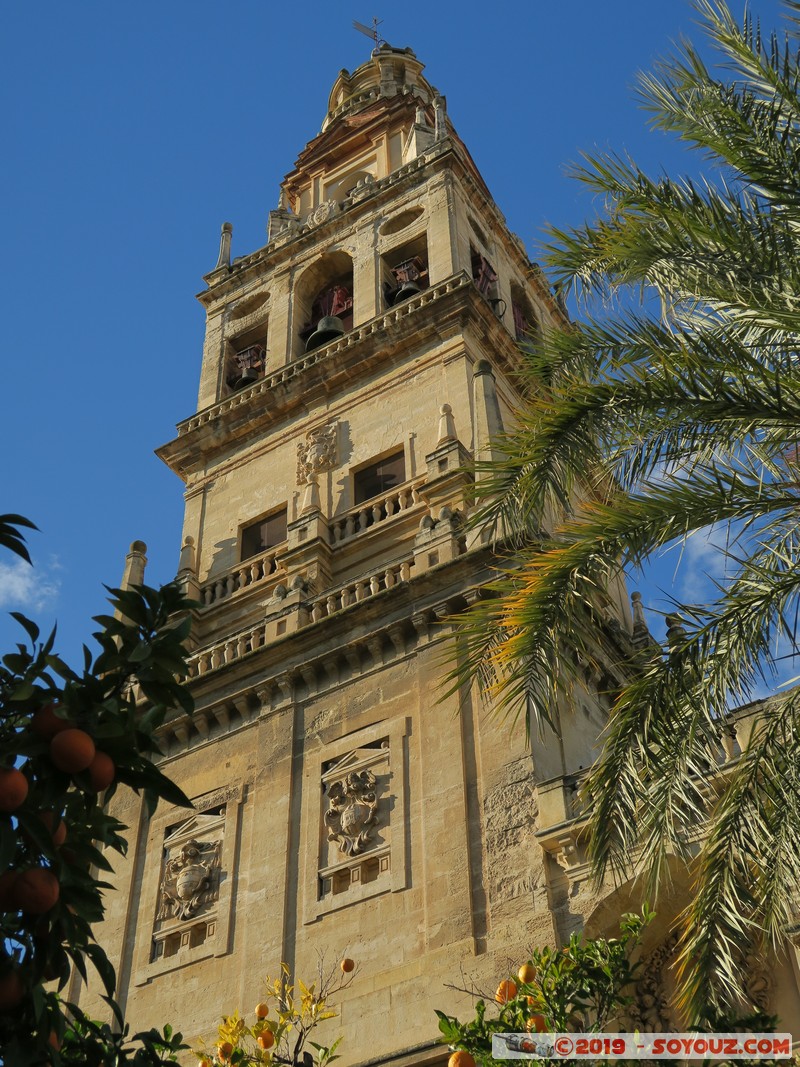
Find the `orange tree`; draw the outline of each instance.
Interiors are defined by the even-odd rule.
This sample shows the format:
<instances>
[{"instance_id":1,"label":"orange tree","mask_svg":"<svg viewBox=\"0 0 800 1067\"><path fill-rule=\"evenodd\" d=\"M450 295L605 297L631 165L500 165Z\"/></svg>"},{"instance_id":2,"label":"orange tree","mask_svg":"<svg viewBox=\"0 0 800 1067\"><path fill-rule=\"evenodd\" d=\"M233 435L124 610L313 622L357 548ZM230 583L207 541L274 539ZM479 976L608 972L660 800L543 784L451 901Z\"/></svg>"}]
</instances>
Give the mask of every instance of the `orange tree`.
<instances>
[{"instance_id":1,"label":"orange tree","mask_svg":"<svg viewBox=\"0 0 800 1067\"><path fill-rule=\"evenodd\" d=\"M108 854L126 852L125 827L108 812L108 802L121 784L140 792L151 813L161 798L178 805L190 805L183 793L161 773L152 761L158 750L155 734L171 707L192 711L191 698L179 679L185 675L190 604L176 584L157 589L110 590L115 615L97 617L99 655L84 649L83 670L75 672L53 651L54 634L41 641L38 627L24 616L13 613L27 639L0 660L0 1047L5 1067L52 1063L149 1065L173 1060L182 1040L169 1029L136 1035L132 1046L114 998L116 978L113 968L92 930L103 918L103 874L112 870ZM96 971L115 1019L113 1027L94 1023L59 997L74 971L89 981L88 964ZM0 545L30 561L20 529L33 525L18 515L0 516Z\"/></svg>"},{"instance_id":2,"label":"orange tree","mask_svg":"<svg viewBox=\"0 0 800 1067\"><path fill-rule=\"evenodd\" d=\"M280 978L266 977L264 998L255 1006L251 1023L237 1011L223 1018L218 1027L218 1038L211 1050L203 1045L194 1050L198 1058L198 1067L211 1067L215 1064L230 1064L236 1067L253 1067L264 1064L286 1067L325 1067L337 1058L336 1054L341 1038L326 1046L311 1040L310 1036L322 1021L336 1017L337 1013L330 1003L331 998L351 983L355 973L355 962L346 957L336 966L326 970L322 958L319 963L317 980L309 985L298 979L294 981L288 966L282 962Z\"/></svg>"},{"instance_id":3,"label":"orange tree","mask_svg":"<svg viewBox=\"0 0 800 1067\"><path fill-rule=\"evenodd\" d=\"M495 1063L491 1055L493 1034L550 1033L601 1031L623 1022L626 1009L631 1002L638 966L632 959L640 943L642 928L653 919L653 914L645 905L641 915L627 914L620 919L620 938L585 939L576 934L559 950L548 948L534 949L516 973L502 980L493 996L483 995L476 1001L474 1018L466 1023L436 1010L443 1042L452 1047L451 1067L475 1067L476 1062L486 1067Z\"/></svg>"}]
</instances>

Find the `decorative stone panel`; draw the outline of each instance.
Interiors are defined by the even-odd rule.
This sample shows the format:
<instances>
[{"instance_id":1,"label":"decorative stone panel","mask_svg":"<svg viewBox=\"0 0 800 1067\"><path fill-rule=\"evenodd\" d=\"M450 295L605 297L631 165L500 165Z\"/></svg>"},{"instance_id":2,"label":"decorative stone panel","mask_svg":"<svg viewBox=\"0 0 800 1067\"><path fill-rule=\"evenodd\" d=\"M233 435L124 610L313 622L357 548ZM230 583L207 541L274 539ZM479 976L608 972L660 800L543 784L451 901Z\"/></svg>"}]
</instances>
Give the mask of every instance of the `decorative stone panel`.
<instances>
[{"instance_id":1,"label":"decorative stone panel","mask_svg":"<svg viewBox=\"0 0 800 1067\"><path fill-rule=\"evenodd\" d=\"M144 873L139 928L152 927L151 944L140 941L136 959L134 982L141 985L164 973L208 957L229 953L229 931L233 901L231 889L234 880L235 852L243 790L241 784L217 790L196 799L194 813L187 816L184 809L173 809L160 815L150 826L148 855L150 862Z\"/></svg>"},{"instance_id":2,"label":"decorative stone panel","mask_svg":"<svg viewBox=\"0 0 800 1067\"><path fill-rule=\"evenodd\" d=\"M304 818L308 829L305 870L305 922L312 922L324 914L379 894L404 889L406 884L405 855L406 820L405 773L405 719L369 727L324 746L309 760Z\"/></svg>"}]
</instances>

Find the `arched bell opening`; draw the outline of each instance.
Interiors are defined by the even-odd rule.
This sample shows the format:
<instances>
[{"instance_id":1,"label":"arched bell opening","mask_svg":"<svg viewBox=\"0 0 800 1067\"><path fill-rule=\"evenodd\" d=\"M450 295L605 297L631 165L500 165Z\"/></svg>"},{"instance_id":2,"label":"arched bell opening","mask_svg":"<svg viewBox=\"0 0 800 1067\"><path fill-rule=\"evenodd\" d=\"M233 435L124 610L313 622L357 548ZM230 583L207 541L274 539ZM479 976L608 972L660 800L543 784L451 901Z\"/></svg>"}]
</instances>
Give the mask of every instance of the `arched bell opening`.
<instances>
[{"instance_id":1,"label":"arched bell opening","mask_svg":"<svg viewBox=\"0 0 800 1067\"><path fill-rule=\"evenodd\" d=\"M539 318L534 310L530 301L521 286L512 282L511 287L511 308L513 320L513 330L515 338L522 348L532 352L542 341L542 330Z\"/></svg>"},{"instance_id":2,"label":"arched bell opening","mask_svg":"<svg viewBox=\"0 0 800 1067\"><path fill-rule=\"evenodd\" d=\"M353 267L351 257L345 252L338 251L324 256L304 273L295 289L294 302L294 320L297 325L295 351L296 357L328 344L353 329Z\"/></svg>"},{"instance_id":3,"label":"arched bell opening","mask_svg":"<svg viewBox=\"0 0 800 1067\"><path fill-rule=\"evenodd\" d=\"M491 303L499 299L498 276L493 265L484 253L471 244L470 246L471 268L472 277L476 287L487 300Z\"/></svg>"},{"instance_id":4,"label":"arched bell opening","mask_svg":"<svg viewBox=\"0 0 800 1067\"><path fill-rule=\"evenodd\" d=\"M225 329L221 394L225 395L242 389L254 383L264 376L267 366L270 293L263 290L235 302L229 308Z\"/></svg>"},{"instance_id":5,"label":"arched bell opening","mask_svg":"<svg viewBox=\"0 0 800 1067\"><path fill-rule=\"evenodd\" d=\"M265 375L267 364L267 320L256 326L226 341L225 384L228 392L236 392L253 384Z\"/></svg>"},{"instance_id":6,"label":"arched bell opening","mask_svg":"<svg viewBox=\"0 0 800 1067\"><path fill-rule=\"evenodd\" d=\"M416 295L429 286L427 234L423 233L395 247L382 255L381 271L384 301L387 306L395 306Z\"/></svg>"}]
</instances>

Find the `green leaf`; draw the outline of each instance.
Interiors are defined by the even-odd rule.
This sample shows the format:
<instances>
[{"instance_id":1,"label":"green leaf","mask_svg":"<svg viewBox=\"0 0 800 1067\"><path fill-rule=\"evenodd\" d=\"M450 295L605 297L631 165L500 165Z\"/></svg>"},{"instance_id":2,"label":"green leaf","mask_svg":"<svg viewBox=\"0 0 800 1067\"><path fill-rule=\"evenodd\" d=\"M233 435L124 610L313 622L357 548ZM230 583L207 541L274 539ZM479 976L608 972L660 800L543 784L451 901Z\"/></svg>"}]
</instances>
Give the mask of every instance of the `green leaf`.
<instances>
[{"instance_id":1,"label":"green leaf","mask_svg":"<svg viewBox=\"0 0 800 1067\"><path fill-rule=\"evenodd\" d=\"M108 997L113 997L116 985L116 976L115 971L102 948L97 943L91 943L86 945L85 949L86 955L90 958L102 981Z\"/></svg>"},{"instance_id":2,"label":"green leaf","mask_svg":"<svg viewBox=\"0 0 800 1067\"><path fill-rule=\"evenodd\" d=\"M24 628L33 644L38 640L40 633L39 627L32 621L20 613L12 611L9 614Z\"/></svg>"}]
</instances>

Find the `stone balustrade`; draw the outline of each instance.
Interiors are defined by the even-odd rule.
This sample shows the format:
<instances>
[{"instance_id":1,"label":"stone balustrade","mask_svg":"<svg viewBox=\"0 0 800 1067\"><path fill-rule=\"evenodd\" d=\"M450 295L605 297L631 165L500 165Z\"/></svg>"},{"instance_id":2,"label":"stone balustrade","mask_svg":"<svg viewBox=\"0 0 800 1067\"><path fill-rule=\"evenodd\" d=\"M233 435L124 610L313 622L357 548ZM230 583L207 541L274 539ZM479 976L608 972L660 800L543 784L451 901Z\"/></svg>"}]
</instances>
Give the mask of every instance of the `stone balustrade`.
<instances>
[{"instance_id":1,"label":"stone balustrade","mask_svg":"<svg viewBox=\"0 0 800 1067\"><path fill-rule=\"evenodd\" d=\"M227 598L239 591L261 584L273 576L278 577L285 572L278 560L278 555L286 547L281 545L257 556L251 557L201 586L201 599L204 606L209 606Z\"/></svg>"},{"instance_id":2,"label":"stone balustrade","mask_svg":"<svg viewBox=\"0 0 800 1067\"><path fill-rule=\"evenodd\" d=\"M336 588L298 607L300 615L298 622L300 626L319 621L351 605L365 600L410 579L414 563L412 559L382 567L374 573ZM189 661L189 673L191 677L200 676L240 659L246 655L263 647L272 639L274 617L269 617L251 627L236 633L226 640L195 654ZM286 588L279 599L285 599Z\"/></svg>"},{"instance_id":3,"label":"stone balustrade","mask_svg":"<svg viewBox=\"0 0 800 1067\"><path fill-rule=\"evenodd\" d=\"M310 608L310 621L316 622L356 603L360 602L410 579L413 560L409 560L383 568L371 575L357 580L329 592L312 602Z\"/></svg>"},{"instance_id":4,"label":"stone balustrade","mask_svg":"<svg viewBox=\"0 0 800 1067\"><path fill-rule=\"evenodd\" d=\"M347 540L388 519L412 508L421 502L418 496L418 491L426 479L419 479L414 482L407 482L380 496L374 497L351 509L344 514L331 520L331 542L335 545Z\"/></svg>"},{"instance_id":5,"label":"stone balustrade","mask_svg":"<svg viewBox=\"0 0 800 1067\"><path fill-rule=\"evenodd\" d=\"M202 675L241 658L247 654L256 650L267 643L267 624L262 621L256 625L233 636L227 640L200 652L191 659L189 664L190 676Z\"/></svg>"}]
</instances>

